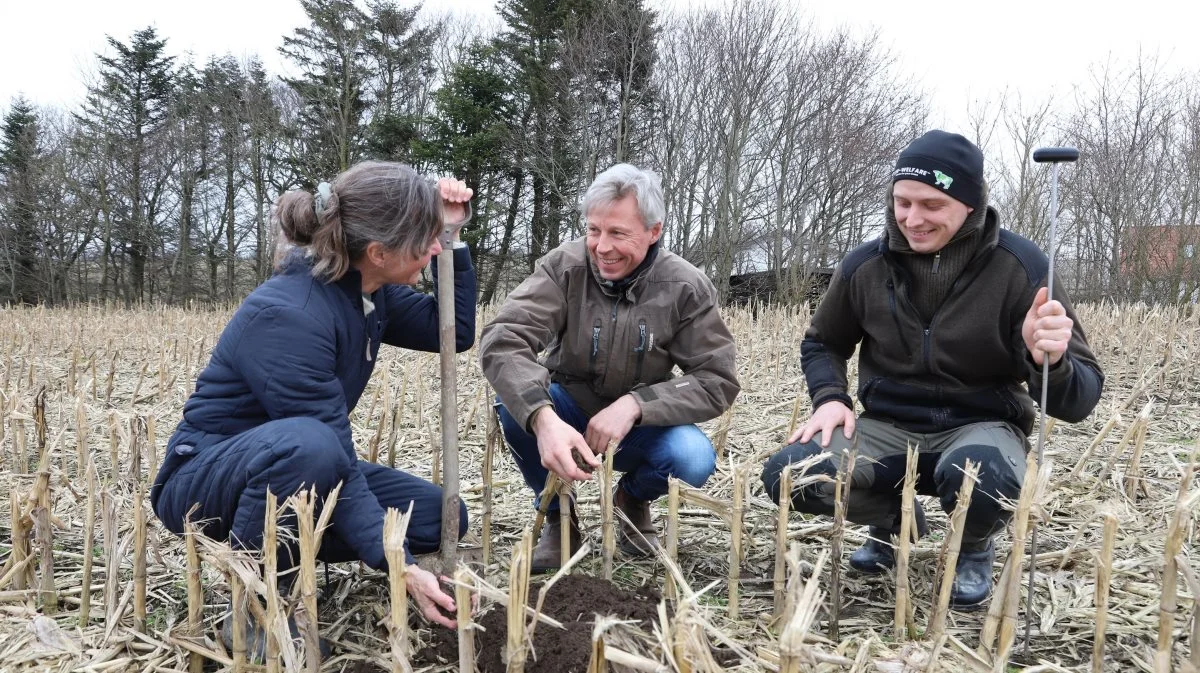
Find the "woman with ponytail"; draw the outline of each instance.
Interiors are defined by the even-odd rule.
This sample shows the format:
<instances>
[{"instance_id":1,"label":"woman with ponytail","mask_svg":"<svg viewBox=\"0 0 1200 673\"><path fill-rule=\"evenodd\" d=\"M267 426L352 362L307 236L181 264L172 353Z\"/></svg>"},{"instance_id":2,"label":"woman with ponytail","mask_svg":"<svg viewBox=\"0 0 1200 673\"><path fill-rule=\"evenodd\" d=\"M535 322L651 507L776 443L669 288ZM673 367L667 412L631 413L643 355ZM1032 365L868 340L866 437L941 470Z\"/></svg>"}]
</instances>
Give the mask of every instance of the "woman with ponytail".
<instances>
[{"instance_id":1,"label":"woman with ponytail","mask_svg":"<svg viewBox=\"0 0 1200 673\"><path fill-rule=\"evenodd\" d=\"M387 569L381 537L385 508L413 509L406 541L408 591L427 619L452 628L455 604L434 575L417 567L411 553L436 552L441 540L441 489L417 476L357 459L349 417L370 379L381 344L432 352L439 350L438 307L435 298L410 287L445 244L454 246L456 342L459 353L471 347L475 333L476 277L467 248L458 239L458 229L469 219L472 190L453 178L433 183L402 164L365 161L340 174L332 184L322 183L315 192L293 191L280 196L274 216L287 247L276 255L276 274L249 295L225 328L184 409L150 496L156 513L170 531L182 535L186 518L201 524L204 534L244 549L261 548L268 489L281 501L299 490L315 488L321 500L340 482L342 488L318 556L326 562L362 561L374 569ZM279 567L290 568L299 558L294 543L285 540L278 546ZM280 524L294 529L294 513L284 514ZM460 537L467 528L466 508L460 510ZM287 584L295 573L280 574ZM226 640L233 639L227 619Z\"/></svg>"}]
</instances>

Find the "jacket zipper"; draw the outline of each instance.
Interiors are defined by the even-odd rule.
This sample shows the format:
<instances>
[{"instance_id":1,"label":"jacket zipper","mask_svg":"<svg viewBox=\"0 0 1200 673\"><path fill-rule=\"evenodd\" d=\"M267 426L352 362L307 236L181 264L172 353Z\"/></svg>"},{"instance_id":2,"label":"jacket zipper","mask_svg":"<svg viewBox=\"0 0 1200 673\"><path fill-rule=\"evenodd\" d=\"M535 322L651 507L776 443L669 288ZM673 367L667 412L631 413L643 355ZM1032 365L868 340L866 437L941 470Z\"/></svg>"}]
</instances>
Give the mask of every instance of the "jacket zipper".
<instances>
[{"instance_id":1,"label":"jacket zipper","mask_svg":"<svg viewBox=\"0 0 1200 673\"><path fill-rule=\"evenodd\" d=\"M369 316L365 314L363 315L364 325L364 334L366 337L366 342L365 359L368 363L372 361L371 348L373 339L372 334L372 330ZM362 313L363 309L360 305L359 309Z\"/></svg>"},{"instance_id":2,"label":"jacket zipper","mask_svg":"<svg viewBox=\"0 0 1200 673\"><path fill-rule=\"evenodd\" d=\"M940 263L940 250L935 255L931 273L935 275L937 274L939 269Z\"/></svg>"},{"instance_id":3,"label":"jacket zipper","mask_svg":"<svg viewBox=\"0 0 1200 673\"><path fill-rule=\"evenodd\" d=\"M589 361L589 375L594 377L596 369L596 362L600 343L601 323L598 318L594 324L592 334L592 342Z\"/></svg>"},{"instance_id":4,"label":"jacket zipper","mask_svg":"<svg viewBox=\"0 0 1200 673\"><path fill-rule=\"evenodd\" d=\"M645 319L639 320L639 343L635 350L637 353L637 359L634 378L634 383L638 384L641 380L644 360L647 349L647 329Z\"/></svg>"},{"instance_id":5,"label":"jacket zipper","mask_svg":"<svg viewBox=\"0 0 1200 673\"><path fill-rule=\"evenodd\" d=\"M905 334L898 314L894 281L890 278L885 282L888 290L890 310L903 346L911 359L913 352L912 347Z\"/></svg>"},{"instance_id":6,"label":"jacket zipper","mask_svg":"<svg viewBox=\"0 0 1200 673\"><path fill-rule=\"evenodd\" d=\"M618 343L620 335L617 333L615 325L617 320L618 306L620 299L619 295L618 297L614 297L611 312L611 321L613 324L613 331L612 342L614 345ZM608 368L607 366L601 381L601 386L603 386L607 378L607 374L611 368L611 364ZM609 358L613 357L612 349L610 348Z\"/></svg>"}]
</instances>

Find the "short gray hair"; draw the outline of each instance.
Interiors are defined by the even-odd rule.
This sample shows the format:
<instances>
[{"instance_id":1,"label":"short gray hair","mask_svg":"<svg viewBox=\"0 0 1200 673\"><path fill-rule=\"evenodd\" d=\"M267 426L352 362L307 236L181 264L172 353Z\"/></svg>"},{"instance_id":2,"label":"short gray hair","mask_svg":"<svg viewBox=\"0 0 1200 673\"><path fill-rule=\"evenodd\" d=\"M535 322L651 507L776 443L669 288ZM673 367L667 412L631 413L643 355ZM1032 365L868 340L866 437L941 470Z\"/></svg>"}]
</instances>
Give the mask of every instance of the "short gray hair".
<instances>
[{"instance_id":1,"label":"short gray hair","mask_svg":"<svg viewBox=\"0 0 1200 673\"><path fill-rule=\"evenodd\" d=\"M631 195L635 197L644 226L648 229L664 220L665 208L660 176L653 171L642 169L627 163L612 166L598 175L590 185L583 199L581 208L585 219L592 208L598 206L605 206Z\"/></svg>"}]
</instances>

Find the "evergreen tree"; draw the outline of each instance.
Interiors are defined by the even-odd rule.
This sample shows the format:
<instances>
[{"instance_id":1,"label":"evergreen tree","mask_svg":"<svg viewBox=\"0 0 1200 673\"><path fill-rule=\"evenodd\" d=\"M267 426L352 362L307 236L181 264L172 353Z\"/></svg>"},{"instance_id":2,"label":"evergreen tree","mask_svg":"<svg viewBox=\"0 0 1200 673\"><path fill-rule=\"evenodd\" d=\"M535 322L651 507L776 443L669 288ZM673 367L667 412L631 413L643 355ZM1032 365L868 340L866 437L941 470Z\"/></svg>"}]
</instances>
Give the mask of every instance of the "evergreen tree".
<instances>
[{"instance_id":1,"label":"evergreen tree","mask_svg":"<svg viewBox=\"0 0 1200 673\"><path fill-rule=\"evenodd\" d=\"M367 142L370 155L382 159L414 162L413 146L424 130L422 123L427 113L429 94L436 71L432 63L432 48L440 30L439 26L416 28L416 19L420 6L401 8L389 0L378 0L368 3L367 30L365 41L367 55L376 74L372 81L373 107Z\"/></svg>"},{"instance_id":2,"label":"evergreen tree","mask_svg":"<svg viewBox=\"0 0 1200 673\"><path fill-rule=\"evenodd\" d=\"M240 174L244 151L244 140L247 112L244 97L246 90L246 76L238 62L230 55L222 58L210 60L204 71L204 96L209 116L213 121L215 166L214 178L218 179L221 196L220 223L224 237L225 269L224 296L227 301L235 301L237 297L235 278L238 244L242 237L237 225L237 197L241 189Z\"/></svg>"},{"instance_id":3,"label":"evergreen tree","mask_svg":"<svg viewBox=\"0 0 1200 673\"><path fill-rule=\"evenodd\" d=\"M114 55L100 55L99 81L90 88L80 119L92 133L106 138L116 155L121 172L113 189L117 218L114 229L106 235L103 286L110 282L109 267L114 249L120 249L128 259L128 278L123 291L126 302L146 299L146 278L147 264L156 242L156 222L165 174L154 153L162 149L159 145L170 111L174 82L173 58L165 55L166 39L159 39L153 26L134 33L128 46L111 36L105 37ZM111 281L116 282L115 268Z\"/></svg>"},{"instance_id":4,"label":"evergreen tree","mask_svg":"<svg viewBox=\"0 0 1200 673\"><path fill-rule=\"evenodd\" d=\"M365 48L368 18L351 0L299 0L312 24L295 30L293 36L285 37L280 52L298 67L301 74L294 78L284 78L284 82L298 95L301 105L296 125L292 129L300 154L293 159L301 184L310 188L321 180L331 178L363 157L369 72Z\"/></svg>"},{"instance_id":5,"label":"evergreen tree","mask_svg":"<svg viewBox=\"0 0 1200 673\"><path fill-rule=\"evenodd\" d=\"M472 250L473 257L489 268L483 287L484 302L490 301L495 291L503 261L508 258L516 222L516 207L520 204L523 170L520 149L514 141L517 110L511 95L511 83L505 75L496 49L488 43L478 42L466 51L463 60L448 73L446 83L434 94L435 112L429 121L426 138L416 144L418 158L461 178L480 193L472 223L461 234ZM486 193L488 197L507 188L512 193L507 197L511 216L504 218L503 228L497 233L493 222L503 212L491 207L491 198L484 198L485 185L505 185ZM485 252L492 253L493 263L484 263L485 235L499 233L500 241L496 247Z\"/></svg>"},{"instance_id":6,"label":"evergreen tree","mask_svg":"<svg viewBox=\"0 0 1200 673\"><path fill-rule=\"evenodd\" d=\"M0 183L4 186L3 199L0 203L4 217L0 225L0 242L4 255L0 262L8 287L0 295L6 301L35 305L42 298L38 265L38 175L40 154L39 143L39 121L37 113L30 102L22 97L17 97L5 117L0 132Z\"/></svg>"},{"instance_id":7,"label":"evergreen tree","mask_svg":"<svg viewBox=\"0 0 1200 673\"><path fill-rule=\"evenodd\" d=\"M505 60L516 95L521 106L524 170L531 180L532 210L530 221L530 270L536 259L558 245L567 219L563 204L575 201L578 191L577 175L579 163L578 142L573 134L577 121L569 104L571 82L563 63L563 41L569 30L590 8L589 0L503 0L497 9L508 27L496 40L496 47Z\"/></svg>"}]
</instances>

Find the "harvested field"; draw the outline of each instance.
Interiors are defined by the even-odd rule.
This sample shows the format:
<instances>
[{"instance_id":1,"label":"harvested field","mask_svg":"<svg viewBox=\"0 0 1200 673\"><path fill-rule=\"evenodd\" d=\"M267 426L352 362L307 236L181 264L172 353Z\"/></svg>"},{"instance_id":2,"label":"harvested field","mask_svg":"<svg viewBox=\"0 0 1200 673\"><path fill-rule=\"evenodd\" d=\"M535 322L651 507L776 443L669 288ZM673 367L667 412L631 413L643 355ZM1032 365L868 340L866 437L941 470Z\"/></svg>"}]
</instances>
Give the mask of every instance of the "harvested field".
<instances>
[{"instance_id":1,"label":"harvested field","mask_svg":"<svg viewBox=\"0 0 1200 673\"><path fill-rule=\"evenodd\" d=\"M94 308L5 310L0 325L0 486L11 495L0 499L0 669L7 671L168 671L232 669L233 659L215 635L234 589L256 591L221 572L252 568L223 546L199 539L201 610L198 633L189 624L189 562L185 543L160 526L144 502L145 529L138 527L138 504L199 371L231 311L167 309L121 310ZM1041 516L1030 654L1022 653L1024 572L1017 620L998 629L1016 628L1010 665L1040 671L1197 671L1200 667L1195 597L1199 592L1200 485L1186 482L1200 436L1200 317L1173 309L1105 305L1080 307L1080 315L1107 376L1105 396L1090 420L1052 427L1046 450L1053 467L1032 512ZM947 516L927 500L933 532L909 553L913 637L897 638L893 615L895 580L842 573L836 640L831 640L830 566L832 521L790 514L786 541L797 550L789 592L793 628L773 624L778 508L763 495L758 467L809 409L799 366L799 339L809 319L805 309L731 309L726 316L738 340L743 391L730 415L704 425L722 451L718 472L702 491L728 508L735 480L745 484L740 545L731 538L731 521L686 497L680 507L677 583L682 602L654 608L652 619L619 614L602 624L613 670L657 664L660 670L818 671L994 670L990 652L976 653L988 613L949 612L942 638L926 638ZM459 356L459 408L462 487L473 521L463 550L478 578L507 594L511 551L533 520L529 494L505 451L495 451L488 564L482 564L483 461L491 398L472 352ZM439 434L437 356L384 349L371 386L351 417L361 455L429 477ZM355 563L315 568L320 631L336 648L322 671L394 671L389 631L388 577ZM443 634L435 634L409 609L414 670L459 670L456 645ZM595 480L578 488L580 512L592 551L570 572L603 578L600 499ZM629 562L617 557L611 574L617 587L641 595L666 591L667 564L656 559ZM485 595L476 645L482 671L496 670L492 645L504 639L505 608ZM296 644L284 642L282 669L301 670L306 663ZM572 579L561 588L580 585L604 600L619 596L597 581ZM1099 567L1109 513L1117 525L1111 537L1111 567ZM845 527L842 557L864 540L865 529ZM540 670L538 643L553 626L539 623L527 670ZM1103 665L1092 669L1093 639L1099 625L1104 629ZM997 577L1012 542L1005 533L998 539ZM666 531L666 498L656 505L660 529ZM593 648L591 624L576 647ZM1095 601L1106 596L1108 609L1098 621ZM569 619L556 603L542 612ZM96 467L94 483L85 477L89 460ZM730 576L738 590L730 604Z\"/></svg>"}]
</instances>

